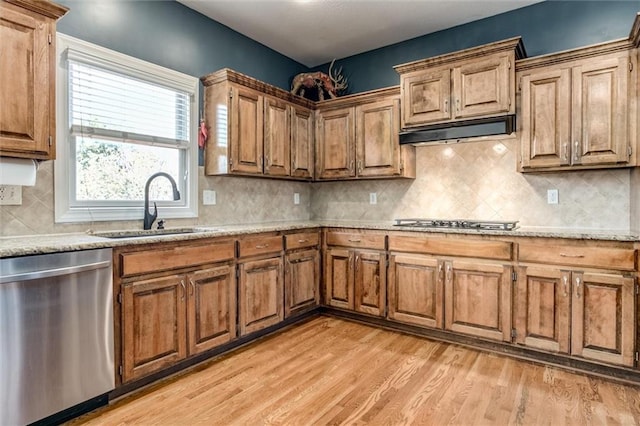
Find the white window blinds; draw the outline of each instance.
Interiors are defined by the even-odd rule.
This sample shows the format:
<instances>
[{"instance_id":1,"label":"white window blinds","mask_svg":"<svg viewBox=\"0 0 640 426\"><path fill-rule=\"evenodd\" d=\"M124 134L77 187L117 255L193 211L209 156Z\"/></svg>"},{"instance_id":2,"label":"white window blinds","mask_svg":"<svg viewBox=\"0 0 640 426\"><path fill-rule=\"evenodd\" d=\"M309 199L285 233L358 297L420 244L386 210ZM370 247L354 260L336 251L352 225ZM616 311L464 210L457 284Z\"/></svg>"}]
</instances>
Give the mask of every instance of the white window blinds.
<instances>
[{"instance_id":1,"label":"white window blinds","mask_svg":"<svg viewBox=\"0 0 640 426\"><path fill-rule=\"evenodd\" d=\"M189 92L179 87L166 86L148 81L122 67L113 70L113 65L79 52L68 50L69 94L69 119L72 136L88 136L131 143L158 145L177 148L185 148L189 147L190 118L189 114L191 101ZM152 80L157 81L157 75Z\"/></svg>"}]
</instances>

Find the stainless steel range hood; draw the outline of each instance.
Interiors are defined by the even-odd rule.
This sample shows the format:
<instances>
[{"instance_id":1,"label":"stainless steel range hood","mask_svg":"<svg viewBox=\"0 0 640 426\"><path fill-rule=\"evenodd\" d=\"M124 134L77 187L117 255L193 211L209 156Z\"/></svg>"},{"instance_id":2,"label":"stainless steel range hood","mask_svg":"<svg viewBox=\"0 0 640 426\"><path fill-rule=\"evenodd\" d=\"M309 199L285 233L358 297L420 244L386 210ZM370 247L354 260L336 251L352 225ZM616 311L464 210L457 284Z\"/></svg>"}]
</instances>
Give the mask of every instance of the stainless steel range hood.
<instances>
[{"instance_id":1,"label":"stainless steel range hood","mask_svg":"<svg viewBox=\"0 0 640 426\"><path fill-rule=\"evenodd\" d=\"M449 141L461 142L473 138L487 136L508 135L516 131L516 119L515 115L506 115L497 117L451 122L432 125L418 128L399 133L400 144L418 144L422 145L443 143Z\"/></svg>"}]
</instances>

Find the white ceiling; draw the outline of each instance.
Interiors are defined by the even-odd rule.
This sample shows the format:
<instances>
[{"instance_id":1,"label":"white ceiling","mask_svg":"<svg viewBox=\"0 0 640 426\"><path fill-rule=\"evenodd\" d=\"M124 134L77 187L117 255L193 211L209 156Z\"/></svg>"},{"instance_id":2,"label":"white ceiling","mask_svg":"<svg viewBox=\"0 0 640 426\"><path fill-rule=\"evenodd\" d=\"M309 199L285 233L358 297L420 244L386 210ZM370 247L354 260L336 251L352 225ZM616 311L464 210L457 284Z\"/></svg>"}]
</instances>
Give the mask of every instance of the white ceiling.
<instances>
[{"instance_id":1,"label":"white ceiling","mask_svg":"<svg viewBox=\"0 0 640 426\"><path fill-rule=\"evenodd\" d=\"M311 67L328 62L334 58L341 58L494 15L536 3L542 0L177 0L185 5L307 66Z\"/></svg>"}]
</instances>

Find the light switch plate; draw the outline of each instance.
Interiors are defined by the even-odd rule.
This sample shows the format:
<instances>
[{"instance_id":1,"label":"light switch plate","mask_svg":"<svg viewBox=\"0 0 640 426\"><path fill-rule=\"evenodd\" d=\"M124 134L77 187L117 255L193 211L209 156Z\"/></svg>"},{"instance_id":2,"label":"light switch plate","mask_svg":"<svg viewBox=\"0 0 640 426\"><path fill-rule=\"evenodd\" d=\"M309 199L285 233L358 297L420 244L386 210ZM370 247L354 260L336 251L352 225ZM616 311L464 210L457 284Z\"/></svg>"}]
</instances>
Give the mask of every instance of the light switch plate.
<instances>
[{"instance_id":1,"label":"light switch plate","mask_svg":"<svg viewBox=\"0 0 640 426\"><path fill-rule=\"evenodd\" d=\"M558 191L557 189L549 189L547 192L547 200L548 204L558 204L559 200L559 196Z\"/></svg>"},{"instance_id":2,"label":"light switch plate","mask_svg":"<svg viewBox=\"0 0 640 426\"><path fill-rule=\"evenodd\" d=\"M204 190L203 193L203 205L215 205L217 200L216 199L216 192L212 190Z\"/></svg>"},{"instance_id":3,"label":"light switch plate","mask_svg":"<svg viewBox=\"0 0 640 426\"><path fill-rule=\"evenodd\" d=\"M373 192L369 194L370 196L370 197L369 201L371 205L373 205L377 204L377 193Z\"/></svg>"},{"instance_id":4,"label":"light switch plate","mask_svg":"<svg viewBox=\"0 0 640 426\"><path fill-rule=\"evenodd\" d=\"M22 205L22 186L16 185L0 185L0 205Z\"/></svg>"},{"instance_id":5,"label":"light switch plate","mask_svg":"<svg viewBox=\"0 0 640 426\"><path fill-rule=\"evenodd\" d=\"M300 203L300 194L298 193L294 193L294 203L295 205L299 205Z\"/></svg>"}]
</instances>

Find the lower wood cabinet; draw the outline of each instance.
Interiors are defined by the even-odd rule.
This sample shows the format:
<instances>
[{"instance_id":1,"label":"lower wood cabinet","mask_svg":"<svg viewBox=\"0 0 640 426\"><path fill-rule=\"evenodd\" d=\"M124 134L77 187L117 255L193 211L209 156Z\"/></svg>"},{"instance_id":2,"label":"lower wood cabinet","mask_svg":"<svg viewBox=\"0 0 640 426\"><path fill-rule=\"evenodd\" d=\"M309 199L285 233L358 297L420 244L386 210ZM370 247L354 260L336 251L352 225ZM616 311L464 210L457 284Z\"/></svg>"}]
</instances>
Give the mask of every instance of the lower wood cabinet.
<instances>
[{"instance_id":1,"label":"lower wood cabinet","mask_svg":"<svg viewBox=\"0 0 640 426\"><path fill-rule=\"evenodd\" d=\"M127 382L166 368L187 357L211 349L236 337L235 313L236 299L236 287L233 267L228 264L191 273L137 281L124 284L122 288L122 328L123 338L122 381Z\"/></svg>"},{"instance_id":2,"label":"lower wood cabinet","mask_svg":"<svg viewBox=\"0 0 640 426\"><path fill-rule=\"evenodd\" d=\"M320 274L320 256L318 248L311 249L292 253L287 253L285 257L285 319L298 313L306 311L315 307L319 304L320 296L319 288Z\"/></svg>"},{"instance_id":3,"label":"lower wood cabinet","mask_svg":"<svg viewBox=\"0 0 640 426\"><path fill-rule=\"evenodd\" d=\"M635 279L619 273L594 273L549 267L528 267L524 266L519 269L517 297L516 340L519 344L549 351L569 354L587 359L632 367L634 363L635 320L634 305L635 289Z\"/></svg>"},{"instance_id":4,"label":"lower wood cabinet","mask_svg":"<svg viewBox=\"0 0 640 426\"><path fill-rule=\"evenodd\" d=\"M354 250L338 248L328 248L326 252L325 269L325 301L328 305L339 308L352 310L378 316L384 316L386 304L386 257L385 253L363 250Z\"/></svg>"},{"instance_id":5,"label":"lower wood cabinet","mask_svg":"<svg viewBox=\"0 0 640 426\"><path fill-rule=\"evenodd\" d=\"M278 323L284 319L283 304L283 283L284 279L283 270L283 257L279 257L260 260L247 261L239 264L239 329L240 335L245 335Z\"/></svg>"}]
</instances>

